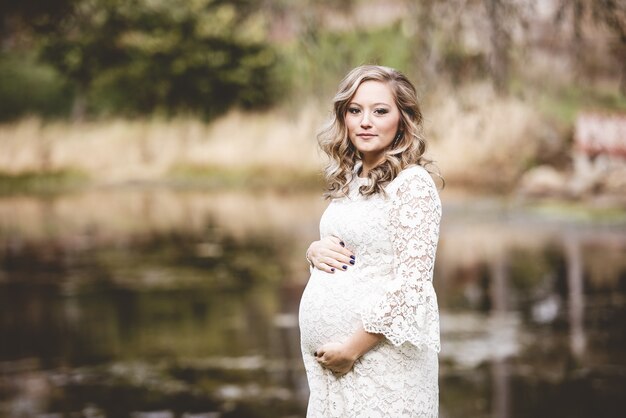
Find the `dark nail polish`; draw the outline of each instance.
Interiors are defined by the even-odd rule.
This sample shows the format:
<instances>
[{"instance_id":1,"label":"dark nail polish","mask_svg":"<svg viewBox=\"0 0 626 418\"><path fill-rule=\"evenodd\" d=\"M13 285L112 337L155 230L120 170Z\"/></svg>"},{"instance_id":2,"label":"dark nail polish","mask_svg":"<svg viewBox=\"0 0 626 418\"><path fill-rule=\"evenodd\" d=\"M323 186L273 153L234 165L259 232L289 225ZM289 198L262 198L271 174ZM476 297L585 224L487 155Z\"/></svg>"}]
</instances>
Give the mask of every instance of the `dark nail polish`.
<instances>
[{"instance_id":1,"label":"dark nail polish","mask_svg":"<svg viewBox=\"0 0 626 418\"><path fill-rule=\"evenodd\" d=\"M350 260L350 264L354 265L355 264L355 260Z\"/></svg>"},{"instance_id":2,"label":"dark nail polish","mask_svg":"<svg viewBox=\"0 0 626 418\"><path fill-rule=\"evenodd\" d=\"M343 265L342 267L345 271L347 269L347 265Z\"/></svg>"},{"instance_id":3,"label":"dark nail polish","mask_svg":"<svg viewBox=\"0 0 626 418\"><path fill-rule=\"evenodd\" d=\"M340 241L340 245L343 247L345 247L345 243L342 241Z\"/></svg>"},{"instance_id":4,"label":"dark nail polish","mask_svg":"<svg viewBox=\"0 0 626 418\"><path fill-rule=\"evenodd\" d=\"M355 256L353 255L352 255L349 257L353 260L355 260Z\"/></svg>"},{"instance_id":5,"label":"dark nail polish","mask_svg":"<svg viewBox=\"0 0 626 418\"><path fill-rule=\"evenodd\" d=\"M335 268L331 268L331 272L334 272L335 270Z\"/></svg>"}]
</instances>

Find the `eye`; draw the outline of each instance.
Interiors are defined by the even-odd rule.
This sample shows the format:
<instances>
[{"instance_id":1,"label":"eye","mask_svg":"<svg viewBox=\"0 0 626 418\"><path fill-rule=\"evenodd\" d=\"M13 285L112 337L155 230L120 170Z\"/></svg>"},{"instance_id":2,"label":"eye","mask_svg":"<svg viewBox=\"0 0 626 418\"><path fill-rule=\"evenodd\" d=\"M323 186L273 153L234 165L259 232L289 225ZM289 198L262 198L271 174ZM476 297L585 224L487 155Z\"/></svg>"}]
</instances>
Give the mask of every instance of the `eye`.
<instances>
[{"instance_id":1,"label":"eye","mask_svg":"<svg viewBox=\"0 0 626 418\"><path fill-rule=\"evenodd\" d=\"M348 113L353 114L358 114L360 111L360 109L355 107L352 107L348 108Z\"/></svg>"},{"instance_id":2,"label":"eye","mask_svg":"<svg viewBox=\"0 0 626 418\"><path fill-rule=\"evenodd\" d=\"M378 108L374 110L374 113L379 115L383 115L389 113L389 110L385 108Z\"/></svg>"}]
</instances>

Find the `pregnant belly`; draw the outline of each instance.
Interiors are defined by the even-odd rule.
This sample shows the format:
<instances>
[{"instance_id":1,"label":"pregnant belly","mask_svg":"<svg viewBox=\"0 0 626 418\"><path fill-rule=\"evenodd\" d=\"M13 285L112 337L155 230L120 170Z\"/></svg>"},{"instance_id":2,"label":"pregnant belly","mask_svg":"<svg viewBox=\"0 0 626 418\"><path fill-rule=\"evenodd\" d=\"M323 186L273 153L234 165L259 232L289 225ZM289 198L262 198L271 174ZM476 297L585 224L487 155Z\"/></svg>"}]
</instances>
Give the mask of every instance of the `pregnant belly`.
<instances>
[{"instance_id":1,"label":"pregnant belly","mask_svg":"<svg viewBox=\"0 0 626 418\"><path fill-rule=\"evenodd\" d=\"M334 274L329 274L316 269L312 274L302 296L299 313L299 319L302 347L312 352L322 344L329 342L342 342L354 332L361 324L359 312L363 301L363 293L367 290L363 284L357 281L349 273L341 272Z\"/></svg>"}]
</instances>

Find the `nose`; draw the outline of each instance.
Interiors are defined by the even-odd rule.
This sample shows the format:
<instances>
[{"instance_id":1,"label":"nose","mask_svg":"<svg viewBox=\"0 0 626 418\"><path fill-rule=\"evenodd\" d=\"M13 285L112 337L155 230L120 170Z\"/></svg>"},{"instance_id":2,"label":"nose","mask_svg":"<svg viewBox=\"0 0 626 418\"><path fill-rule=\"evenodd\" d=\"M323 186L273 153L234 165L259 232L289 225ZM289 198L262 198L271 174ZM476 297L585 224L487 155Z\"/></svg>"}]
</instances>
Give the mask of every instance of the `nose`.
<instances>
[{"instance_id":1,"label":"nose","mask_svg":"<svg viewBox=\"0 0 626 418\"><path fill-rule=\"evenodd\" d=\"M368 114L365 112L363 112L363 116L360 124L362 128L366 128L371 127L371 123L369 119Z\"/></svg>"}]
</instances>

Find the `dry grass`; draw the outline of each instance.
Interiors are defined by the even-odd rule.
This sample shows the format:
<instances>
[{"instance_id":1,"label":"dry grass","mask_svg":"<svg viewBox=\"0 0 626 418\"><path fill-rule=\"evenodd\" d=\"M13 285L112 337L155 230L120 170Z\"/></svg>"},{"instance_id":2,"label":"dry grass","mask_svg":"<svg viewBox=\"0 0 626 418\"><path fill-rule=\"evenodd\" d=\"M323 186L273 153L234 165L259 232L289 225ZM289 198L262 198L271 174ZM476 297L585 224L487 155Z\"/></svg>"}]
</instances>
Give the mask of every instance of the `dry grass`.
<instances>
[{"instance_id":1,"label":"dry grass","mask_svg":"<svg viewBox=\"0 0 626 418\"><path fill-rule=\"evenodd\" d=\"M496 96L488 85L480 84L466 88L460 92L440 91L427 111L426 131L431 141L431 152L447 181L452 185L508 189L514 186L521 175L536 159L542 143L554 137L554 131L532 105L515 98L503 98Z\"/></svg>"},{"instance_id":2,"label":"dry grass","mask_svg":"<svg viewBox=\"0 0 626 418\"><path fill-rule=\"evenodd\" d=\"M134 181L158 181L178 175L220 178L241 171L243 181L256 177L272 179L279 177L298 182L304 177L296 175L320 173L323 161L316 147L315 134L326 116L324 107L310 104L295 110L276 109L263 113L232 112L209 125L193 118L100 121L75 124L64 122L45 123L34 118L0 126L0 173L15 175L22 173L43 173L67 170L86 174L95 184L113 184ZM455 92L441 90L429 97L424 107L427 133L431 140L430 153L450 185L500 187L511 187L535 158L541 142L551 132L533 106L513 98L498 98L487 85L474 85Z\"/></svg>"},{"instance_id":3,"label":"dry grass","mask_svg":"<svg viewBox=\"0 0 626 418\"><path fill-rule=\"evenodd\" d=\"M284 112L248 114L233 112L212 124L193 119L113 120L72 124L65 122L44 123L36 117L0 126L0 172L16 175L21 173L72 170L85 173L97 183L116 183L130 181L149 181L163 179L177 167L211 167L217 170L234 170L246 167L264 168L268 170L314 172L321 168L320 158L316 151L315 130L321 122L320 113L307 108L292 118Z\"/></svg>"}]
</instances>

